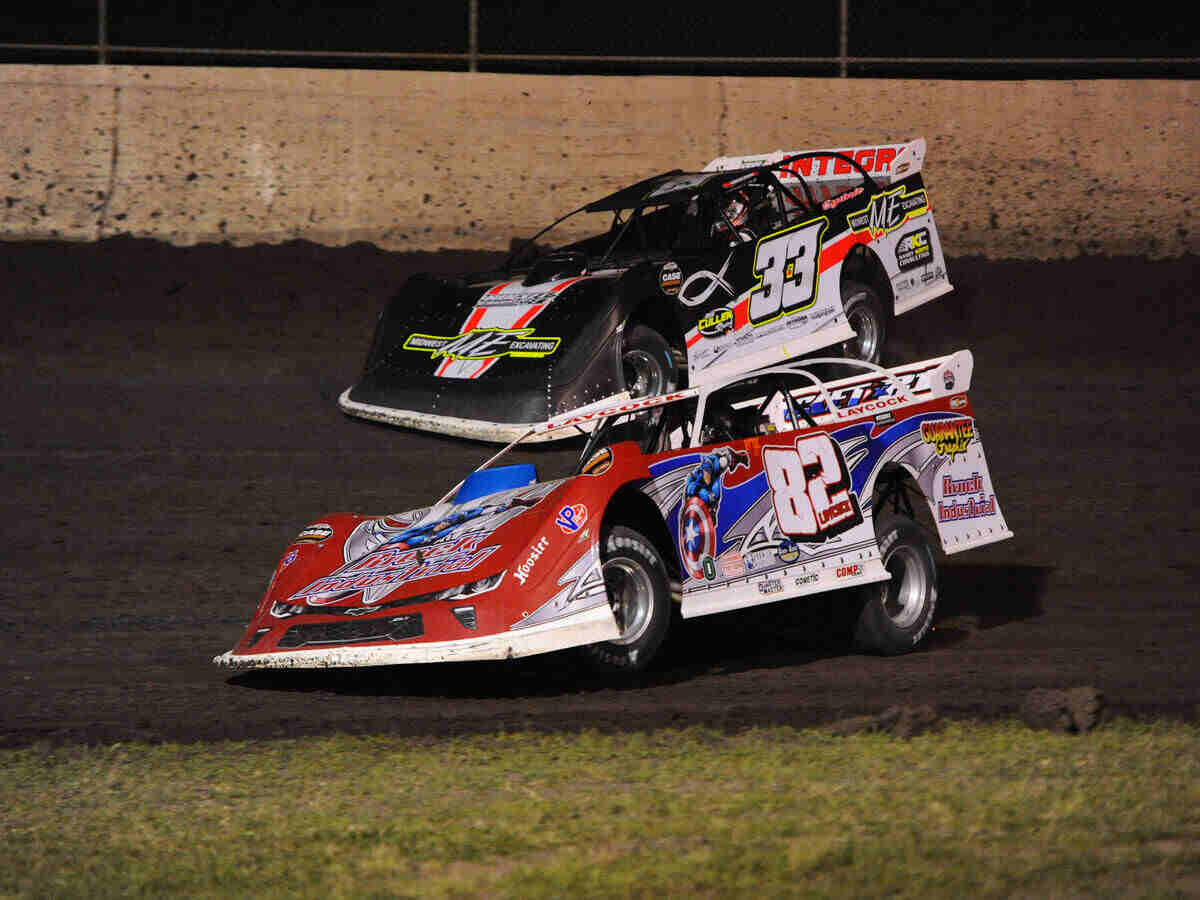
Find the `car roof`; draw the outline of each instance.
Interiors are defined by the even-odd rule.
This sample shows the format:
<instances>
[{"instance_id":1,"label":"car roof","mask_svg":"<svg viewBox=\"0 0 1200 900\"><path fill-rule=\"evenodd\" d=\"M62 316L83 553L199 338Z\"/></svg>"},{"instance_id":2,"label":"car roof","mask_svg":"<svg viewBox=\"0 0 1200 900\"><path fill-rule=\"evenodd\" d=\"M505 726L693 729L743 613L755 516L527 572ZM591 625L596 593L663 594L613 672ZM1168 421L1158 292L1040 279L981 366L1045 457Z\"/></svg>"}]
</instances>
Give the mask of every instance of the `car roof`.
<instances>
[{"instance_id":1,"label":"car roof","mask_svg":"<svg viewBox=\"0 0 1200 900\"><path fill-rule=\"evenodd\" d=\"M649 203L656 204L669 204L689 198L697 193L710 183L716 181L725 182L738 173L712 171L708 172L685 172L681 170L674 170L641 181L588 204L584 209L589 212L617 211L624 209L633 209Z\"/></svg>"}]
</instances>

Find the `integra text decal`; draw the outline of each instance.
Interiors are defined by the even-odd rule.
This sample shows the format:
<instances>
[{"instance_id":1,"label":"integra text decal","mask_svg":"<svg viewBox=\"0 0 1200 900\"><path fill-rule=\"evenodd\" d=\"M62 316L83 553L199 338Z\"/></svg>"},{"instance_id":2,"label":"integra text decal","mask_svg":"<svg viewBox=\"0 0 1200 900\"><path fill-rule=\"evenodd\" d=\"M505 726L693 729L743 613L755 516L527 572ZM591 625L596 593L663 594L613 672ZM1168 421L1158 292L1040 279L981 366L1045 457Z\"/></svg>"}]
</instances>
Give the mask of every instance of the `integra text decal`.
<instances>
[{"instance_id":1,"label":"integra text decal","mask_svg":"<svg viewBox=\"0 0 1200 900\"><path fill-rule=\"evenodd\" d=\"M899 227L907 221L926 212L928 208L928 201L926 192L923 188L908 194L906 187L902 185L892 190L873 196L867 208L848 215L848 222L853 233L868 230L872 238L877 238Z\"/></svg>"},{"instance_id":2,"label":"integra text decal","mask_svg":"<svg viewBox=\"0 0 1200 900\"><path fill-rule=\"evenodd\" d=\"M493 328L477 328L456 336L439 336L416 333L409 336L403 344L404 349L430 353L431 359L444 358L455 360L479 360L505 356L539 358L554 354L562 339L558 337L533 337L533 327L515 329Z\"/></svg>"}]
</instances>

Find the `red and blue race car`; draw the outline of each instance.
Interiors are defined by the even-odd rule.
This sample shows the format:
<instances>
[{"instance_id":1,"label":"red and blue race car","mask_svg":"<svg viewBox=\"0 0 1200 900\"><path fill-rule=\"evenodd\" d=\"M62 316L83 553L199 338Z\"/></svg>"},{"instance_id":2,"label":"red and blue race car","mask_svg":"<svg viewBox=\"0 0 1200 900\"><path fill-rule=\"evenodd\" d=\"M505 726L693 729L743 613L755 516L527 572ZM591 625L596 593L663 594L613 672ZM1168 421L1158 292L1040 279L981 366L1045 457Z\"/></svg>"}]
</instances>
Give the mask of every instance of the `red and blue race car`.
<instances>
[{"instance_id":1,"label":"red and blue race car","mask_svg":"<svg viewBox=\"0 0 1200 900\"><path fill-rule=\"evenodd\" d=\"M277 564L268 589L237 645L214 661L231 667L319 667L512 658L578 646L597 665L634 670L647 665L663 642L676 604L686 618L847 588L845 602L858 604L856 639L862 647L890 655L914 649L929 629L938 597L934 549L919 519L930 519L943 551L955 553L1011 537L994 490L968 393L974 360L968 351L888 369L850 360L808 360L647 398L594 404L528 429L522 441L558 429L589 435L577 467L570 477L541 481L532 464L496 465L515 441L431 507L386 516L328 515L304 528ZM855 374L830 380L817 374L846 366Z\"/></svg>"}]
</instances>

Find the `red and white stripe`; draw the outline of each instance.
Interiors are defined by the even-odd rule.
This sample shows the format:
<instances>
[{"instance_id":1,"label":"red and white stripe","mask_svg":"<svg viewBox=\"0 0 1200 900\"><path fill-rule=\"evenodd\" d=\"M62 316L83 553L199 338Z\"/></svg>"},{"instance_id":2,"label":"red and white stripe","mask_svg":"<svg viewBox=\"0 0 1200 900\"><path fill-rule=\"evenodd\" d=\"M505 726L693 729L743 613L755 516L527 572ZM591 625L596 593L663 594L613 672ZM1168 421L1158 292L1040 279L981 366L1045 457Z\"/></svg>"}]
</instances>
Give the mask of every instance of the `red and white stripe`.
<instances>
[{"instance_id":1,"label":"red and white stripe","mask_svg":"<svg viewBox=\"0 0 1200 900\"><path fill-rule=\"evenodd\" d=\"M550 300L542 299L538 302L527 304L512 301L526 295L544 298L546 294L557 295L583 278L575 277L534 288L525 287L518 281L504 282L494 286L484 293L461 327L460 334L465 334L479 328L516 329L526 327L550 304ZM492 367L500 357L492 357L480 360L442 360L435 372L435 376L450 378L478 378ZM502 305L493 305L499 301Z\"/></svg>"}]
</instances>

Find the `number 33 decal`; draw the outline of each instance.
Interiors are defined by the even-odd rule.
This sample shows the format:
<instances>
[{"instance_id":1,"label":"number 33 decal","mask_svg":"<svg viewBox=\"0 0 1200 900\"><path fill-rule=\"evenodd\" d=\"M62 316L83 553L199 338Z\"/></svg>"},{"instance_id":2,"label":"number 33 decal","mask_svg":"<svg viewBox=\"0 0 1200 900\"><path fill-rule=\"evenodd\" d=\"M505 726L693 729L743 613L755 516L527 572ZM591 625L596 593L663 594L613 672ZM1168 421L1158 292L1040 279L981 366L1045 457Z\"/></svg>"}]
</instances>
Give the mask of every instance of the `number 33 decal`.
<instances>
[{"instance_id":1,"label":"number 33 decal","mask_svg":"<svg viewBox=\"0 0 1200 900\"><path fill-rule=\"evenodd\" d=\"M857 495L850 489L851 479L839 446L828 434L819 433L797 438L795 448L765 447L762 452L762 458L772 492L775 511L780 530L791 537L801 537L807 542L820 542L862 523L863 519Z\"/></svg>"},{"instance_id":2,"label":"number 33 decal","mask_svg":"<svg viewBox=\"0 0 1200 900\"><path fill-rule=\"evenodd\" d=\"M753 326L762 325L784 315L810 307L815 300L818 277L818 264L823 234L828 225L828 218L822 218L800 224L762 238L756 248L753 270L760 283L751 290L748 308L748 319Z\"/></svg>"}]
</instances>

